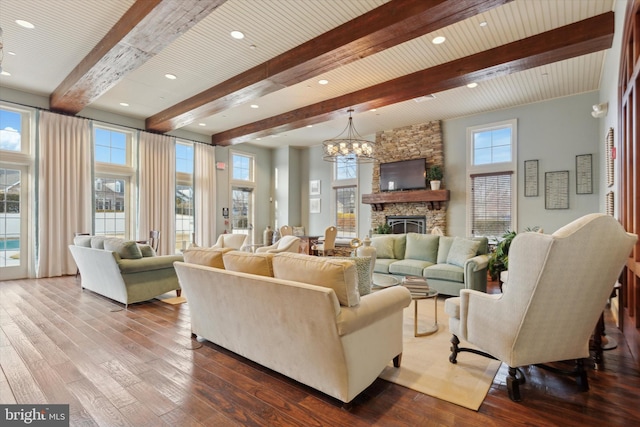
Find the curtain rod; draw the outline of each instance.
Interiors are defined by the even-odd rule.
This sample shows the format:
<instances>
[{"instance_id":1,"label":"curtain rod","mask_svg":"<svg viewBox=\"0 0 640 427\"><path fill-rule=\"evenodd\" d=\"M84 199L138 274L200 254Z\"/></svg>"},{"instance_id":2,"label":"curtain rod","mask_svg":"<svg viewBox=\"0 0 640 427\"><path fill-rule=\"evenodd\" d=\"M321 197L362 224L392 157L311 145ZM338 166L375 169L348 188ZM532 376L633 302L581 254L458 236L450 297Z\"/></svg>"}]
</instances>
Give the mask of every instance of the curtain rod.
<instances>
[{"instance_id":1,"label":"curtain rod","mask_svg":"<svg viewBox=\"0 0 640 427\"><path fill-rule=\"evenodd\" d=\"M147 130L129 126L88 117L81 116L74 114L63 112L53 111L48 108L39 107L11 101L0 99L0 101L24 107L35 109L40 111L44 111L56 114L79 118L83 119L97 122L110 125L122 127L133 130L156 134L169 136L175 138L186 141L196 143L205 144L211 146L215 146L210 143L194 140L187 138L170 135L167 135L163 133L151 132ZM96 111L102 111L101 109Z\"/></svg>"}]
</instances>

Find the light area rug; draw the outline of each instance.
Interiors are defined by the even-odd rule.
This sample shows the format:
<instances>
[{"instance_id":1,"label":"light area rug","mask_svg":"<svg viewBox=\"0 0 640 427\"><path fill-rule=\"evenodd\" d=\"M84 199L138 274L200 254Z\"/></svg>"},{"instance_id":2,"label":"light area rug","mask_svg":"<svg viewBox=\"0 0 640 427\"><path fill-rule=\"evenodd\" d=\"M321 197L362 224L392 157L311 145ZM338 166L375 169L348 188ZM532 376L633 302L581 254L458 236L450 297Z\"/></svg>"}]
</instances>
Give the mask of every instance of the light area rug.
<instances>
[{"instance_id":1,"label":"light area rug","mask_svg":"<svg viewBox=\"0 0 640 427\"><path fill-rule=\"evenodd\" d=\"M499 361L468 353L459 354L457 364L449 363L451 333L448 329L448 319L444 311L444 298L438 298L438 320L439 330L431 335L423 337L414 337L414 301L404 310L403 331L403 353L400 368L394 368L392 363L384 369L380 378L406 387L439 399L444 400L477 411L481 405L501 365ZM434 303L432 299L418 300L419 332L434 323ZM463 342L464 347L469 347L469 343Z\"/></svg>"},{"instance_id":2,"label":"light area rug","mask_svg":"<svg viewBox=\"0 0 640 427\"><path fill-rule=\"evenodd\" d=\"M163 294L156 297L156 299L168 304L175 305L176 305L188 302L184 296L176 297L174 292L171 293Z\"/></svg>"}]
</instances>

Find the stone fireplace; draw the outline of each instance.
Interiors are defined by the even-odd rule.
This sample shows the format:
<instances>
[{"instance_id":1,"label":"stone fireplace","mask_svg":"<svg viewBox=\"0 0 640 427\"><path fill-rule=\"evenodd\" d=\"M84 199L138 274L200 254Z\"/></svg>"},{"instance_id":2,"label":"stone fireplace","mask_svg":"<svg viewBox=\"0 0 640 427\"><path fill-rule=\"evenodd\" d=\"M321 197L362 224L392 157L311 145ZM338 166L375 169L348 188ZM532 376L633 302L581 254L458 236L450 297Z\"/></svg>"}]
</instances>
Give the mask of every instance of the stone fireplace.
<instances>
[{"instance_id":1,"label":"stone fireplace","mask_svg":"<svg viewBox=\"0 0 640 427\"><path fill-rule=\"evenodd\" d=\"M425 216L387 216L386 220L391 229L392 234L396 234L409 233L409 232L425 234L426 232L426 226L427 224Z\"/></svg>"},{"instance_id":2,"label":"stone fireplace","mask_svg":"<svg viewBox=\"0 0 640 427\"><path fill-rule=\"evenodd\" d=\"M380 193L380 184L379 163L388 162L421 158L426 158L428 168L434 165L441 165L444 169L444 157L441 126L441 121L433 121L425 123L376 133L376 159L373 170L372 185L373 193ZM401 222L402 226L410 225L412 232L427 233L436 226L440 227L446 235L446 218L447 202L438 203L436 207L426 202L405 201L405 202L386 203L382 206L372 208L371 217L371 228L373 229L382 224L387 224L389 219L402 218L412 219L407 223ZM423 225L419 226L412 222L414 218L423 218ZM446 190L446 170L445 177L442 183L442 188ZM414 231L412 227L415 227L421 231ZM401 233L405 231L394 231L394 233Z\"/></svg>"}]
</instances>

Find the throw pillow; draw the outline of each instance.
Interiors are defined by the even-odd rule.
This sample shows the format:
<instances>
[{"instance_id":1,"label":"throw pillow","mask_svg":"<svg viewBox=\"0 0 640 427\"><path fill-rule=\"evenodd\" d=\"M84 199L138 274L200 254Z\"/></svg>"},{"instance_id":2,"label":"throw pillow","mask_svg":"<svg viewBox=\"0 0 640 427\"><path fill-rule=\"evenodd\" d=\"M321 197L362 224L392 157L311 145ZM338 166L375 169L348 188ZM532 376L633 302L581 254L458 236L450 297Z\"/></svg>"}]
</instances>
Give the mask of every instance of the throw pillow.
<instances>
[{"instance_id":1,"label":"throw pillow","mask_svg":"<svg viewBox=\"0 0 640 427\"><path fill-rule=\"evenodd\" d=\"M184 262L217 268L224 269L223 254L234 250L231 248L193 248L191 249L187 249L183 252Z\"/></svg>"},{"instance_id":2,"label":"throw pillow","mask_svg":"<svg viewBox=\"0 0 640 427\"><path fill-rule=\"evenodd\" d=\"M223 254L223 262L225 270L247 273L263 276L274 277L273 271L272 260L274 254L270 253L252 253L240 251L231 251Z\"/></svg>"},{"instance_id":3,"label":"throw pillow","mask_svg":"<svg viewBox=\"0 0 640 427\"><path fill-rule=\"evenodd\" d=\"M142 257L152 257L156 256L156 254L154 250L150 245L146 244L138 244L138 246L142 255Z\"/></svg>"},{"instance_id":4,"label":"throw pillow","mask_svg":"<svg viewBox=\"0 0 640 427\"><path fill-rule=\"evenodd\" d=\"M105 236L92 236L91 239L91 248L98 249L104 249L104 241L108 238Z\"/></svg>"},{"instance_id":5,"label":"throw pillow","mask_svg":"<svg viewBox=\"0 0 640 427\"><path fill-rule=\"evenodd\" d=\"M408 233L406 239L406 244L405 259L409 259L425 261L433 263L437 263L438 244L440 236L436 235L421 234L415 233Z\"/></svg>"},{"instance_id":6,"label":"throw pillow","mask_svg":"<svg viewBox=\"0 0 640 427\"><path fill-rule=\"evenodd\" d=\"M447 264L455 265L463 268L466 260L475 256L481 242L477 241L456 237L452 244L447 257Z\"/></svg>"},{"instance_id":7,"label":"throw pillow","mask_svg":"<svg viewBox=\"0 0 640 427\"><path fill-rule=\"evenodd\" d=\"M92 236L84 235L80 235L82 236L75 236L74 239L74 245L84 247L91 247L91 242Z\"/></svg>"},{"instance_id":8,"label":"throw pillow","mask_svg":"<svg viewBox=\"0 0 640 427\"><path fill-rule=\"evenodd\" d=\"M439 240L438 252L437 259L437 264L446 264L449 252L455 238L447 236L441 236Z\"/></svg>"},{"instance_id":9,"label":"throw pillow","mask_svg":"<svg viewBox=\"0 0 640 427\"><path fill-rule=\"evenodd\" d=\"M293 236L304 236L305 234L305 229L303 226L297 227L294 226L292 232Z\"/></svg>"},{"instance_id":10,"label":"throw pillow","mask_svg":"<svg viewBox=\"0 0 640 427\"><path fill-rule=\"evenodd\" d=\"M394 241L393 237L389 236L384 237L375 237L371 239L371 246L376 247L376 255L378 259L382 258L389 259L394 259Z\"/></svg>"},{"instance_id":11,"label":"throw pillow","mask_svg":"<svg viewBox=\"0 0 640 427\"><path fill-rule=\"evenodd\" d=\"M359 304L358 282L356 269L353 261L341 260L334 260L330 257L320 257L285 252L274 255L273 262L274 277L278 279L289 280L333 289L341 306L351 307Z\"/></svg>"},{"instance_id":12,"label":"throw pillow","mask_svg":"<svg viewBox=\"0 0 640 427\"><path fill-rule=\"evenodd\" d=\"M358 289L360 296L368 295L371 291L371 262L369 257L335 257L335 256L331 259L341 259L353 261L355 265L357 273L358 279Z\"/></svg>"},{"instance_id":13,"label":"throw pillow","mask_svg":"<svg viewBox=\"0 0 640 427\"><path fill-rule=\"evenodd\" d=\"M121 239L117 238L109 238L104 240L103 244L105 250L115 252L123 259L138 259L142 258L142 254L139 248L137 243L134 241L125 241Z\"/></svg>"}]
</instances>

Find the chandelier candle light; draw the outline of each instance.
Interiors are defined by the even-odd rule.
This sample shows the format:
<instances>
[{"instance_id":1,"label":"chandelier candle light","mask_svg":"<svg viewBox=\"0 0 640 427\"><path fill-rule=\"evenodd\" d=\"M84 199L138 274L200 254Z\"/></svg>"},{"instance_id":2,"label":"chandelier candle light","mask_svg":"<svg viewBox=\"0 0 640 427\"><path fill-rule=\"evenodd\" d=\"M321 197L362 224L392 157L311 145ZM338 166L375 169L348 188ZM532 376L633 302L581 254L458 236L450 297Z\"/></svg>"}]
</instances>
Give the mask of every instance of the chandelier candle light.
<instances>
[{"instance_id":1,"label":"chandelier candle light","mask_svg":"<svg viewBox=\"0 0 640 427\"><path fill-rule=\"evenodd\" d=\"M349 108L349 116L348 125L342 133L335 138L323 141L323 160L335 162L344 157L354 157L357 162L362 163L372 162L375 160L373 156L375 143L362 138L355 129L351 115L354 110Z\"/></svg>"}]
</instances>

